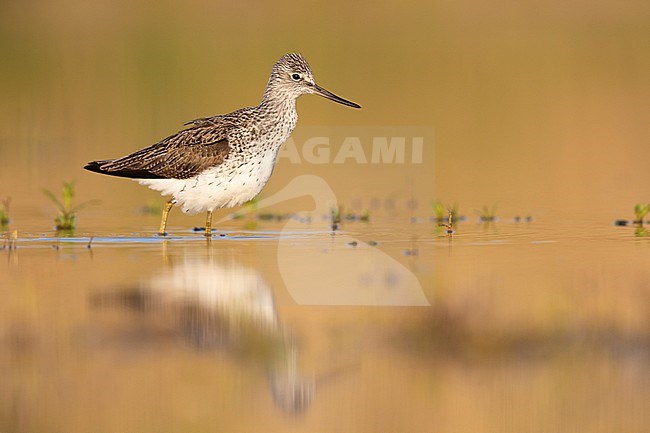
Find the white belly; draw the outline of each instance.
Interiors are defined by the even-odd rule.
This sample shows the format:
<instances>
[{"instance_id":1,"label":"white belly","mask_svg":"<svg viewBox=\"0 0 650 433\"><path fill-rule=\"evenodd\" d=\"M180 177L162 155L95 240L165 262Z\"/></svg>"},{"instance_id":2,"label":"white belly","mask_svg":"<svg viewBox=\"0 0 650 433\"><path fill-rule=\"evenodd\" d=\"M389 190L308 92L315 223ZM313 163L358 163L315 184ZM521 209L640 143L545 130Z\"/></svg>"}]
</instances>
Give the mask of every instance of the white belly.
<instances>
[{"instance_id":1,"label":"white belly","mask_svg":"<svg viewBox=\"0 0 650 433\"><path fill-rule=\"evenodd\" d=\"M162 195L171 195L175 204L182 207L182 211L190 215L226 207L234 207L242 204L258 195L270 177L274 167L277 151L269 150L263 154L250 159L244 163L238 162L225 163L219 166L206 170L194 177L187 179L136 179L139 183L155 190L160 191Z\"/></svg>"}]
</instances>

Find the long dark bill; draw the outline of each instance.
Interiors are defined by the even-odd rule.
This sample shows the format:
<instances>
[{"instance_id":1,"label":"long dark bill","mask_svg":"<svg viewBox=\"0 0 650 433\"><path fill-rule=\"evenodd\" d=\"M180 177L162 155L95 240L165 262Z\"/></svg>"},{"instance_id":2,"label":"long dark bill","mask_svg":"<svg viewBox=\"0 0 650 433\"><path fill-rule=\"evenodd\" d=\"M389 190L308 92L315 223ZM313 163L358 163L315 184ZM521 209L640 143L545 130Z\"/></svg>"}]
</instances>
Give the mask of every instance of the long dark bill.
<instances>
[{"instance_id":1,"label":"long dark bill","mask_svg":"<svg viewBox=\"0 0 650 433\"><path fill-rule=\"evenodd\" d=\"M315 84L313 85L315 93L326 98L341 104L352 107L357 108L361 108L361 106L355 103L340 97Z\"/></svg>"}]
</instances>

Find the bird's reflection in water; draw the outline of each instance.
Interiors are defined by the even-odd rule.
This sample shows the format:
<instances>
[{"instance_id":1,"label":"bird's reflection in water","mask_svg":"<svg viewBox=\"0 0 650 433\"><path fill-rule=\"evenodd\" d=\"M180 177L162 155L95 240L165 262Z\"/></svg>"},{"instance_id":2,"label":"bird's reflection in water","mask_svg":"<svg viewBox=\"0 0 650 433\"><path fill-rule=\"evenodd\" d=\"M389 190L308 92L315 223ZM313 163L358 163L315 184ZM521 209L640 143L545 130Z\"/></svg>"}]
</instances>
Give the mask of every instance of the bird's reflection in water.
<instances>
[{"instance_id":1,"label":"bird's reflection in water","mask_svg":"<svg viewBox=\"0 0 650 433\"><path fill-rule=\"evenodd\" d=\"M287 329L281 325L274 302L272 290L258 272L231 259L183 257L182 261L150 279L143 287L118 290L91 296L91 305L98 309L120 309L146 316L147 320L139 320L138 329L129 329L112 338L112 342L134 344L134 335L137 344L158 342L162 335L174 339L180 339L196 350L207 351L216 350L225 352L246 364L251 363L264 366L275 405L284 411L294 414L302 413L308 409L314 397L315 379L302 376L298 366L298 348ZM161 328L160 321L165 323Z\"/></svg>"}]
</instances>

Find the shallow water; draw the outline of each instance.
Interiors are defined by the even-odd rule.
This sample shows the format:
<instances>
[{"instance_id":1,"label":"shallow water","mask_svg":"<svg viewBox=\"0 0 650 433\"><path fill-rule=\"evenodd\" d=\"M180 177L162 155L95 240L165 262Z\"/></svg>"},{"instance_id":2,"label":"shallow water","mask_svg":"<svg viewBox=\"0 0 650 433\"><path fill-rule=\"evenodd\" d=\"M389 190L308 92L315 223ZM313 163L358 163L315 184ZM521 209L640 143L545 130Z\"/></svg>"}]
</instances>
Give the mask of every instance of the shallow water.
<instances>
[{"instance_id":1,"label":"shallow water","mask_svg":"<svg viewBox=\"0 0 650 433\"><path fill-rule=\"evenodd\" d=\"M646 409L650 391L650 336L648 322L650 269L647 265L649 238L634 237L634 228L588 222L555 224L502 220L488 226L474 221L459 222L453 237L444 236L434 222L398 216L368 222L346 222L334 235L319 222L259 222L256 230L243 230L241 221L224 222L211 241L185 227L173 226L165 239L153 235L148 216L129 219L138 228L113 237L97 226L72 238L57 238L54 233L21 233L13 250L0 250L0 319L1 431L123 431L499 431L645 431L650 420Z\"/></svg>"}]
</instances>

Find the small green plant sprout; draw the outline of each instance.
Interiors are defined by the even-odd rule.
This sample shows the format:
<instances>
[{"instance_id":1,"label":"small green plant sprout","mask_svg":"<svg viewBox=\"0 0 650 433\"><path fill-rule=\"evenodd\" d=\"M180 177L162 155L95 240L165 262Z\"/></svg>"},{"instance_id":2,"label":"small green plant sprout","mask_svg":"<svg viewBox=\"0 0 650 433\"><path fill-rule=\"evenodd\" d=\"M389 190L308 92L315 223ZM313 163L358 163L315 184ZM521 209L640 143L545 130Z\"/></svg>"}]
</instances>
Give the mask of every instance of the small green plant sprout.
<instances>
[{"instance_id":1,"label":"small green plant sprout","mask_svg":"<svg viewBox=\"0 0 650 433\"><path fill-rule=\"evenodd\" d=\"M258 217L257 212L258 207L261 200L261 196L257 196L248 201L243 204L243 213L237 213L234 215L234 219L242 219L249 215L244 224L244 230L256 230L258 226L257 217Z\"/></svg>"},{"instance_id":2,"label":"small green plant sprout","mask_svg":"<svg viewBox=\"0 0 650 433\"><path fill-rule=\"evenodd\" d=\"M448 237L452 237L454 232L453 228L454 220L454 211L451 207L450 209L449 207L448 212L447 223L442 223L444 222L439 223L439 227L444 227L445 229L445 233Z\"/></svg>"},{"instance_id":3,"label":"small green plant sprout","mask_svg":"<svg viewBox=\"0 0 650 433\"><path fill-rule=\"evenodd\" d=\"M262 198L260 195L258 195L245 203L244 205L248 210L252 211L256 211Z\"/></svg>"},{"instance_id":4,"label":"small green plant sprout","mask_svg":"<svg viewBox=\"0 0 650 433\"><path fill-rule=\"evenodd\" d=\"M333 232L338 230L340 228L341 220L342 209L341 205L336 207L331 208L331 228Z\"/></svg>"},{"instance_id":5,"label":"small green plant sprout","mask_svg":"<svg viewBox=\"0 0 650 433\"><path fill-rule=\"evenodd\" d=\"M644 218L650 213L650 203L646 203L648 204L637 204L634 208L635 218L634 223L637 224L642 225L643 223Z\"/></svg>"},{"instance_id":6,"label":"small green plant sprout","mask_svg":"<svg viewBox=\"0 0 650 433\"><path fill-rule=\"evenodd\" d=\"M441 201L437 200L432 203L433 208L435 221L439 224L443 224L447 222L449 218L450 213L453 224L459 221L458 205L455 203L452 205L444 205Z\"/></svg>"},{"instance_id":7,"label":"small green plant sprout","mask_svg":"<svg viewBox=\"0 0 650 433\"><path fill-rule=\"evenodd\" d=\"M75 193L75 185L73 180L69 182L64 182L62 189L62 197L61 201L49 190L43 189L43 193L50 199L58 211L58 215L55 219L56 229L60 231L71 231L76 228L77 218L77 212L90 205L97 204L97 200L88 201L75 206L73 204L73 200Z\"/></svg>"},{"instance_id":8,"label":"small green plant sprout","mask_svg":"<svg viewBox=\"0 0 650 433\"><path fill-rule=\"evenodd\" d=\"M494 222L496 219L496 210L497 206L495 203L491 208L486 205L484 205L481 209L476 211L478 215L481 222L487 222L485 223Z\"/></svg>"},{"instance_id":9,"label":"small green plant sprout","mask_svg":"<svg viewBox=\"0 0 650 433\"><path fill-rule=\"evenodd\" d=\"M7 227L10 221L9 215L11 198L7 197L7 198L3 199L1 203L0 204L0 227L4 229L5 228Z\"/></svg>"},{"instance_id":10,"label":"small green plant sprout","mask_svg":"<svg viewBox=\"0 0 650 433\"><path fill-rule=\"evenodd\" d=\"M231 216L232 219L242 219L248 214L253 212L257 210L259 202L262 199L258 196L246 202L242 206L242 211L233 213Z\"/></svg>"},{"instance_id":11,"label":"small green plant sprout","mask_svg":"<svg viewBox=\"0 0 650 433\"><path fill-rule=\"evenodd\" d=\"M437 200L432 203L432 205L436 222L441 223L445 220L446 213L446 209L442 202L438 200Z\"/></svg>"},{"instance_id":12,"label":"small green plant sprout","mask_svg":"<svg viewBox=\"0 0 650 433\"><path fill-rule=\"evenodd\" d=\"M366 211L362 214L360 214L352 212L347 212L344 217L345 221L357 221L368 222L370 218L370 216L369 211Z\"/></svg>"}]
</instances>

